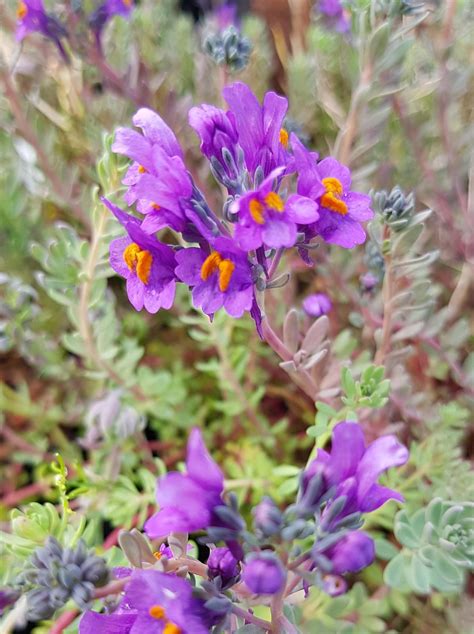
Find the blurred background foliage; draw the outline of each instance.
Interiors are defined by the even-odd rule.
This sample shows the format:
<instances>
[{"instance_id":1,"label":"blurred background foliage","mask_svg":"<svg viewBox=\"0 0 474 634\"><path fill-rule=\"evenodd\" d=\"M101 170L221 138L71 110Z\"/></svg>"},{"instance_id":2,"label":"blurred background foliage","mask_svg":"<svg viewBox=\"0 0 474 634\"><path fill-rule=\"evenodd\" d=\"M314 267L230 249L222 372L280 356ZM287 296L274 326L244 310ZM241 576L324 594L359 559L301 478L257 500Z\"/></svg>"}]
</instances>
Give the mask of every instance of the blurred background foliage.
<instances>
[{"instance_id":1,"label":"blurred background foliage","mask_svg":"<svg viewBox=\"0 0 474 634\"><path fill-rule=\"evenodd\" d=\"M15 3L0 2L0 350L0 424L2 465L0 513L4 534L0 573L5 584L44 535L77 532L118 564L117 528L141 525L153 507L155 476L181 463L187 429L198 424L244 507L270 491L281 502L295 491L299 470L340 419L358 419L369 438L394 430L411 449L410 463L387 478L387 484L403 492L408 502L401 513L392 502L373 514L367 527L377 536L378 558L343 597L331 598L315 591L292 617L305 632L353 632L468 633L470 626L466 575L472 516L473 477L470 469L474 383L472 258L474 239L469 154L473 142L472 105L473 72L472 3L465 1L356 0L346 4L352 15L352 33L347 37L328 29L307 1L255 0L241 22L252 49L248 66L239 73L218 65L205 53L204 38L212 29L212 14L197 22L173 0L140 0L129 23L117 17L107 28L104 44L106 63L90 59L86 34L78 32L66 66L51 43L34 34L20 46L14 41ZM191 309L188 294L180 292L173 310L152 315L135 313L127 303L122 283L108 267L108 244L119 229L97 198L103 192L120 201L125 162L109 152L115 127L127 124L138 105L154 107L177 133L196 182L216 207L223 202L186 119L189 107L203 102L221 104L221 86L237 78L248 83L260 97L270 88L286 94L291 102L288 125L323 156L332 153L353 169L356 189L373 192L376 214L365 246L349 252L322 244L313 253L314 269L289 256L283 264L292 277L284 287L267 292L266 308L275 329L282 330L294 307L301 333L313 323L301 310L301 301L310 292L327 292L334 310L319 323L314 352L325 351L312 370L319 389L312 400L294 382L295 366L281 364L258 337L249 318L237 321L218 313L213 323ZM57 451L65 462L63 490L51 465ZM45 2L65 19L73 2ZM64 529L56 508L66 502L68 527Z\"/></svg>"}]
</instances>

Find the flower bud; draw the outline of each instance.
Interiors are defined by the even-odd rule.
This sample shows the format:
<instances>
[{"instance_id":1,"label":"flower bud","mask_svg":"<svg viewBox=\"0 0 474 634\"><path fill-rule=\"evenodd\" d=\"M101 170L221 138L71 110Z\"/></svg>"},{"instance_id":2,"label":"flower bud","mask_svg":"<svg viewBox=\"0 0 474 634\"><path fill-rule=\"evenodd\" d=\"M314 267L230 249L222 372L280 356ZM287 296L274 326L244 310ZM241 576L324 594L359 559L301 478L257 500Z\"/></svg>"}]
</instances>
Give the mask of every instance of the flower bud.
<instances>
[{"instance_id":1,"label":"flower bud","mask_svg":"<svg viewBox=\"0 0 474 634\"><path fill-rule=\"evenodd\" d=\"M227 547L220 547L212 550L209 556L207 564L208 566L208 575L210 579L220 578L222 582L222 587L226 588L233 584L237 579L240 573L240 569L238 561Z\"/></svg>"},{"instance_id":2,"label":"flower bud","mask_svg":"<svg viewBox=\"0 0 474 634\"><path fill-rule=\"evenodd\" d=\"M282 514L271 498L265 497L253 510L254 526L257 531L261 532L264 537L269 537L275 534L280 530L282 523Z\"/></svg>"},{"instance_id":3,"label":"flower bud","mask_svg":"<svg viewBox=\"0 0 474 634\"><path fill-rule=\"evenodd\" d=\"M243 580L249 589L256 594L275 594L281 591L285 585L286 577L286 572L280 560L274 552L270 551L262 551L262 552L249 555L246 559L246 563L243 572Z\"/></svg>"}]
</instances>

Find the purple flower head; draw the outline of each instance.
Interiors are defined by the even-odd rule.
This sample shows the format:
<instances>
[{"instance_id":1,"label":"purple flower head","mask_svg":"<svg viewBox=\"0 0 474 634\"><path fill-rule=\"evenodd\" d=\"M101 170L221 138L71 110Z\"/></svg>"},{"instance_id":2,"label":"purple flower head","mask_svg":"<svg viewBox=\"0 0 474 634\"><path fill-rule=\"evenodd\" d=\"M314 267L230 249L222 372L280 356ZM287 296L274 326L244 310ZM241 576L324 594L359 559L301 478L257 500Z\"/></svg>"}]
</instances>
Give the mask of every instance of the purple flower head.
<instances>
[{"instance_id":1,"label":"purple flower head","mask_svg":"<svg viewBox=\"0 0 474 634\"><path fill-rule=\"evenodd\" d=\"M390 468L402 465L408 460L408 450L392 435L382 436L366 447L363 433L359 424L351 422L341 422L333 430L331 454L319 449L315 460L311 462L304 474L303 485L306 490L314 476L322 474L326 490L336 487L332 500L345 496L346 500L342 510L336 516L333 521L355 512L364 513L374 511L390 499L405 500L401 494L391 489L382 486L377 483L379 476ZM326 509L331 510L331 501Z\"/></svg>"},{"instance_id":2,"label":"purple flower head","mask_svg":"<svg viewBox=\"0 0 474 634\"><path fill-rule=\"evenodd\" d=\"M238 134L235 122L235 117L232 112L226 112L212 105L202 104L201 106L192 108L189 113L189 123L201 139L201 151L209 160L216 178L226 186L232 192L238 188L243 176L242 171L243 153L238 141Z\"/></svg>"},{"instance_id":3,"label":"purple flower head","mask_svg":"<svg viewBox=\"0 0 474 634\"><path fill-rule=\"evenodd\" d=\"M176 259L178 263L176 274L180 280L192 287L193 304L195 308L201 308L207 315L211 316L218 310L223 307L230 316L238 318L242 316L245 311L251 311L254 298L254 291L251 267L246 254L238 249L230 238L216 238L212 245L213 249L211 253L203 248L186 248L176 252Z\"/></svg>"},{"instance_id":4,"label":"purple flower head","mask_svg":"<svg viewBox=\"0 0 474 634\"><path fill-rule=\"evenodd\" d=\"M235 201L231 210L239 216L235 231L235 238L241 248L247 250L255 249L263 245L273 248L294 246L297 238L297 225L305 225L314 223L319 217L318 206L313 200L298 194L291 195L285 202L274 189L274 182L283 172L285 168L278 168L269 174L257 190L251 191Z\"/></svg>"},{"instance_id":5,"label":"purple flower head","mask_svg":"<svg viewBox=\"0 0 474 634\"><path fill-rule=\"evenodd\" d=\"M236 582L240 573L240 567L238 561L227 547L219 547L212 550L207 561L208 571L208 575L210 579L220 578L222 582L222 589L229 587Z\"/></svg>"},{"instance_id":6,"label":"purple flower head","mask_svg":"<svg viewBox=\"0 0 474 634\"><path fill-rule=\"evenodd\" d=\"M308 227L303 228L308 240L317 235L321 236L326 242L347 248L351 248L364 242L366 238L365 232L360 223L371 219L373 215L370 205L371 200L369 196L350 190L351 182L350 170L331 157L326 158L317 164L312 154L292 135L292 144L295 157L295 163L298 173L298 193L317 201L319 205L319 220Z\"/></svg>"},{"instance_id":7,"label":"purple flower head","mask_svg":"<svg viewBox=\"0 0 474 634\"><path fill-rule=\"evenodd\" d=\"M338 575L358 572L372 563L375 558L375 547L373 539L365 533L360 531L352 531L344 536L333 546L323 553L331 561L332 567L331 572Z\"/></svg>"},{"instance_id":8,"label":"purple flower head","mask_svg":"<svg viewBox=\"0 0 474 634\"><path fill-rule=\"evenodd\" d=\"M145 523L145 531L151 539L167 536L172 532L192 532L208 527L211 522L213 509L222 503L221 495L223 491L224 479L221 470L208 453L199 430L195 427L190 434L187 448L186 467L187 473L183 474L175 472L169 473L158 481L156 499L161 509Z\"/></svg>"},{"instance_id":9,"label":"purple flower head","mask_svg":"<svg viewBox=\"0 0 474 634\"><path fill-rule=\"evenodd\" d=\"M102 202L109 208L126 230L128 235L114 240L110 245L110 263L115 272L126 279L127 294L130 302L136 310L140 311L144 307L149 313L155 313L161 308L169 309L173 303L175 294L176 278L174 271L176 265L174 251L167 246L143 232L137 219L125 213L106 199L102 198Z\"/></svg>"},{"instance_id":10,"label":"purple flower head","mask_svg":"<svg viewBox=\"0 0 474 634\"><path fill-rule=\"evenodd\" d=\"M253 553L247 556L243 571L242 578L247 587L255 594L275 594L281 591L285 584L286 580L286 572L280 560L276 554L271 551L262 551L259 553Z\"/></svg>"},{"instance_id":11,"label":"purple flower head","mask_svg":"<svg viewBox=\"0 0 474 634\"><path fill-rule=\"evenodd\" d=\"M316 293L318 294L313 294L306 297L303 302L303 308L307 315L317 318L318 317L327 314L332 309L332 305L331 301L327 295L323 293Z\"/></svg>"},{"instance_id":12,"label":"purple flower head","mask_svg":"<svg viewBox=\"0 0 474 634\"><path fill-rule=\"evenodd\" d=\"M329 28L341 33L346 33L350 31L350 21L343 7L341 0L319 0L318 8L320 13L323 14L326 23Z\"/></svg>"},{"instance_id":13,"label":"purple flower head","mask_svg":"<svg viewBox=\"0 0 474 634\"><path fill-rule=\"evenodd\" d=\"M19 2L17 10L17 20L16 39L21 42L28 33L38 32L50 39L57 45L64 58L68 58L59 39L67 35L66 29L62 25L54 16L47 14L44 8L43 0L23 0Z\"/></svg>"},{"instance_id":14,"label":"purple flower head","mask_svg":"<svg viewBox=\"0 0 474 634\"><path fill-rule=\"evenodd\" d=\"M209 618L202 602L194 597L192 586L185 580L178 577L153 570L136 570L126 588L124 598L121 605L117 611L109 615L89 611L85 613L80 622L79 634L95 634L99 632L106 634L140 634L144 632L148 634L207 634L209 630Z\"/></svg>"},{"instance_id":15,"label":"purple flower head","mask_svg":"<svg viewBox=\"0 0 474 634\"><path fill-rule=\"evenodd\" d=\"M268 175L276 168L282 166L286 167L290 159L290 155L288 151L288 134L283 125L288 106L287 99L272 92L267 92L264 98L263 105L260 105L256 97L247 85L241 82L237 82L224 89L223 94L235 118L235 122L239 137L239 143L243 150L248 171L253 176L260 165L264 176Z\"/></svg>"},{"instance_id":16,"label":"purple flower head","mask_svg":"<svg viewBox=\"0 0 474 634\"><path fill-rule=\"evenodd\" d=\"M132 12L134 4L133 0L105 0L89 17L89 25L96 37L97 41L100 47L100 36L108 21L116 15L119 15L127 19Z\"/></svg>"}]
</instances>

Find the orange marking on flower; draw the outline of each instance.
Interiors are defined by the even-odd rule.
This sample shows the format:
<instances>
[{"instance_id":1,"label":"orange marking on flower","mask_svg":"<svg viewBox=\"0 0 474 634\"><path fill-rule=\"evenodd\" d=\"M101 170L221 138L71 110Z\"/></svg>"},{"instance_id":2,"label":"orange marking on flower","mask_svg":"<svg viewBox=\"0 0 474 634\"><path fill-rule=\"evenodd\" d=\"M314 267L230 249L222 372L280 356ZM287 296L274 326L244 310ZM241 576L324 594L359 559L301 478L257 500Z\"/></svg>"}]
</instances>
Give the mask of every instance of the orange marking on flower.
<instances>
[{"instance_id":1,"label":"orange marking on flower","mask_svg":"<svg viewBox=\"0 0 474 634\"><path fill-rule=\"evenodd\" d=\"M20 2L18 6L17 13L17 18L20 20L24 19L28 13L28 8L25 2Z\"/></svg>"},{"instance_id":2,"label":"orange marking on flower","mask_svg":"<svg viewBox=\"0 0 474 634\"><path fill-rule=\"evenodd\" d=\"M321 199L321 206L325 207L333 211L342 215L346 215L348 212L347 204L340 198L343 192L343 188L341 182L335 177L322 178L322 183L326 190Z\"/></svg>"},{"instance_id":3,"label":"orange marking on flower","mask_svg":"<svg viewBox=\"0 0 474 634\"><path fill-rule=\"evenodd\" d=\"M218 270L220 264L222 260L221 256L218 252L214 251L206 258L201 267L200 273L202 281L205 281L209 278L211 274Z\"/></svg>"},{"instance_id":4,"label":"orange marking on flower","mask_svg":"<svg viewBox=\"0 0 474 634\"><path fill-rule=\"evenodd\" d=\"M141 249L136 243L132 243L126 247L123 254L123 258L126 263L128 267L131 271L135 270L137 259L138 254Z\"/></svg>"},{"instance_id":5,"label":"orange marking on flower","mask_svg":"<svg viewBox=\"0 0 474 634\"><path fill-rule=\"evenodd\" d=\"M163 629L163 634L181 634L182 631L180 627L170 621L168 621Z\"/></svg>"},{"instance_id":6,"label":"orange marking on flower","mask_svg":"<svg viewBox=\"0 0 474 634\"><path fill-rule=\"evenodd\" d=\"M133 0L123 0L124 5L127 7L133 6L132 5Z\"/></svg>"},{"instance_id":7,"label":"orange marking on flower","mask_svg":"<svg viewBox=\"0 0 474 634\"><path fill-rule=\"evenodd\" d=\"M262 225L265 223L264 214L264 208L260 201L254 198L249 201L249 208L250 214L254 221L258 224Z\"/></svg>"},{"instance_id":8,"label":"orange marking on flower","mask_svg":"<svg viewBox=\"0 0 474 634\"><path fill-rule=\"evenodd\" d=\"M142 174L146 173L147 172L146 168L141 165L139 165L138 170L139 173Z\"/></svg>"},{"instance_id":9,"label":"orange marking on flower","mask_svg":"<svg viewBox=\"0 0 474 634\"><path fill-rule=\"evenodd\" d=\"M160 205L156 204L158 203L153 203L152 205L152 209L156 211L159 211L161 209Z\"/></svg>"},{"instance_id":10,"label":"orange marking on flower","mask_svg":"<svg viewBox=\"0 0 474 634\"><path fill-rule=\"evenodd\" d=\"M138 253L137 257L136 272L139 279L145 284L147 284L149 280L153 258L150 252L146 250L143 250Z\"/></svg>"},{"instance_id":11,"label":"orange marking on flower","mask_svg":"<svg viewBox=\"0 0 474 634\"><path fill-rule=\"evenodd\" d=\"M280 213L284 211L284 203L280 196L276 192L270 191L265 197L265 204L271 209Z\"/></svg>"},{"instance_id":12,"label":"orange marking on flower","mask_svg":"<svg viewBox=\"0 0 474 634\"><path fill-rule=\"evenodd\" d=\"M152 606L149 609L149 615L153 618L159 620L164 619L166 614L164 608L160 605L157 604Z\"/></svg>"},{"instance_id":13,"label":"orange marking on flower","mask_svg":"<svg viewBox=\"0 0 474 634\"><path fill-rule=\"evenodd\" d=\"M161 552L160 551L157 551L153 552L153 557L154 555L155 559L160 560L162 557L163 556Z\"/></svg>"},{"instance_id":14,"label":"orange marking on flower","mask_svg":"<svg viewBox=\"0 0 474 634\"><path fill-rule=\"evenodd\" d=\"M148 284L153 258L150 252L146 250L142 250L136 243L132 243L126 247L123 254L123 258L130 271L135 271L138 277L144 284Z\"/></svg>"},{"instance_id":15,"label":"orange marking on flower","mask_svg":"<svg viewBox=\"0 0 474 634\"><path fill-rule=\"evenodd\" d=\"M282 128L281 127L279 134L279 140L282 145L285 149L287 149L289 141L289 135L286 129Z\"/></svg>"},{"instance_id":16,"label":"orange marking on flower","mask_svg":"<svg viewBox=\"0 0 474 634\"><path fill-rule=\"evenodd\" d=\"M228 259L223 259L219 264L219 288L221 292L225 292L228 289L234 269L235 269L235 265L232 261Z\"/></svg>"}]
</instances>

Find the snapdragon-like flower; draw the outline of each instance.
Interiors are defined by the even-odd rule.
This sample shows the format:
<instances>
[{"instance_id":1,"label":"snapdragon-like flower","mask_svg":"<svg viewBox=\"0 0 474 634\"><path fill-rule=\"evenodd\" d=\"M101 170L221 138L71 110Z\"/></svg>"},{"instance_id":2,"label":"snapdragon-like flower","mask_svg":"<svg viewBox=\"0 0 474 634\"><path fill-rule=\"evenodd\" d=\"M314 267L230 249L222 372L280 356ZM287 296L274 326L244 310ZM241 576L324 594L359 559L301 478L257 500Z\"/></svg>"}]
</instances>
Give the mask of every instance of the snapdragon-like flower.
<instances>
[{"instance_id":1,"label":"snapdragon-like flower","mask_svg":"<svg viewBox=\"0 0 474 634\"><path fill-rule=\"evenodd\" d=\"M52 40L56 45L64 58L67 59L66 53L60 41L61 38L67 35L67 31L64 27L56 18L45 11L43 0L21 0L18 5L17 12L17 20L16 39L20 41L30 33L37 32Z\"/></svg>"},{"instance_id":2,"label":"snapdragon-like flower","mask_svg":"<svg viewBox=\"0 0 474 634\"><path fill-rule=\"evenodd\" d=\"M146 216L141 229L148 233L153 233L166 226L180 232L185 230L187 222L186 211L191 209L189 201L193 193L193 185L192 180L184 165L182 150L173 132L158 114L147 108L140 108L133 118L133 123L142 130L143 134L128 128L119 128L116 132L112 150L117 153L125 155L133 161L123 181L127 188L124 198L128 205L136 203L138 211Z\"/></svg>"},{"instance_id":3,"label":"snapdragon-like flower","mask_svg":"<svg viewBox=\"0 0 474 634\"><path fill-rule=\"evenodd\" d=\"M361 223L373 218L373 212L370 208L371 200L369 196L358 192L351 191L351 174L349 169L330 156L316 164L313 156L292 134L292 143L295 156L295 163L298 174L298 193L316 200L319 205L319 219L313 224L307 227L302 227L308 240L318 235L326 242L346 248L351 248L366 241L366 234Z\"/></svg>"},{"instance_id":4,"label":"snapdragon-like flower","mask_svg":"<svg viewBox=\"0 0 474 634\"><path fill-rule=\"evenodd\" d=\"M173 532L185 533L200 530L210 525L214 508L222 503L222 495L224 484L224 479L221 470L208 453L199 430L193 428L188 441L186 463L186 474L176 473L169 473L158 481L156 497L160 510L145 523L145 530L150 538L164 537Z\"/></svg>"},{"instance_id":5,"label":"snapdragon-like flower","mask_svg":"<svg viewBox=\"0 0 474 634\"><path fill-rule=\"evenodd\" d=\"M288 151L289 135L282 125L288 108L288 102L286 98L280 96L273 92L267 92L261 106L256 97L247 85L239 81L223 89L223 94L234 116L239 136L239 142L244 152L245 160L248 171L253 177L258 167L262 170L264 176L268 176L275 168L288 165L290 161L290 155Z\"/></svg>"},{"instance_id":6,"label":"snapdragon-like flower","mask_svg":"<svg viewBox=\"0 0 474 634\"><path fill-rule=\"evenodd\" d=\"M317 7L319 11L323 16L328 27L340 33L346 33L350 31L350 21L343 7L341 0L319 0Z\"/></svg>"},{"instance_id":7,"label":"snapdragon-like flower","mask_svg":"<svg viewBox=\"0 0 474 634\"><path fill-rule=\"evenodd\" d=\"M216 179L226 186L232 194L240 190L243 177L243 152L238 142L238 134L235 122L235 117L232 112L226 112L221 109L211 105L204 104L200 106L192 108L189 113L189 123L201 139L201 150L211 163L211 168Z\"/></svg>"},{"instance_id":8,"label":"snapdragon-like flower","mask_svg":"<svg viewBox=\"0 0 474 634\"><path fill-rule=\"evenodd\" d=\"M188 248L180 250L176 254L177 263L176 274L180 280L192 287L193 306L200 308L210 316L223 307L231 317L241 317L245 311L251 311L254 300L254 293L252 271L246 253L237 248L231 239L222 237L214 241L211 252L201 248Z\"/></svg>"},{"instance_id":9,"label":"snapdragon-like flower","mask_svg":"<svg viewBox=\"0 0 474 634\"><path fill-rule=\"evenodd\" d=\"M366 447L362 428L355 422L341 422L334 428L330 453L319 448L316 456L304 473L303 481L305 489L309 486L313 478L322 476L325 490L335 487L335 492L331 499L345 498L342 508L331 521L335 522L343 517L356 512L366 513L374 511L390 499L403 501L403 496L398 492L377 483L379 476L390 468L403 465L408 460L408 450L392 435L382 436ZM331 501L326 509L331 509Z\"/></svg>"},{"instance_id":10,"label":"snapdragon-like flower","mask_svg":"<svg viewBox=\"0 0 474 634\"><path fill-rule=\"evenodd\" d=\"M255 249L263 245L274 248L294 246L296 242L298 225L308 225L314 223L319 218L318 205L309 198L296 194L290 195L286 201L275 191L275 183L285 168L277 168L262 183L259 188L246 194L235 201L231 210L237 215L238 219L235 231L235 237L242 249L249 250Z\"/></svg>"},{"instance_id":11,"label":"snapdragon-like flower","mask_svg":"<svg viewBox=\"0 0 474 634\"><path fill-rule=\"evenodd\" d=\"M103 203L108 207L127 231L127 236L113 240L110 246L110 264L115 271L127 280L127 293L130 301L134 308L139 311L144 308L151 313L155 313L161 308L170 308L173 303L175 294L176 278L174 271L176 264L174 252L169 246L163 244L153 237L146 234L141 228L138 219L126 214L106 199L102 198Z\"/></svg>"},{"instance_id":12,"label":"snapdragon-like flower","mask_svg":"<svg viewBox=\"0 0 474 634\"><path fill-rule=\"evenodd\" d=\"M209 634L209 618L203 602L193 596L193 587L186 581L178 577L153 570L136 570L126 588L125 595L118 610L111 614L100 614L90 611L85 613L80 622L79 634L95 634L99 632L107 634Z\"/></svg>"}]
</instances>

